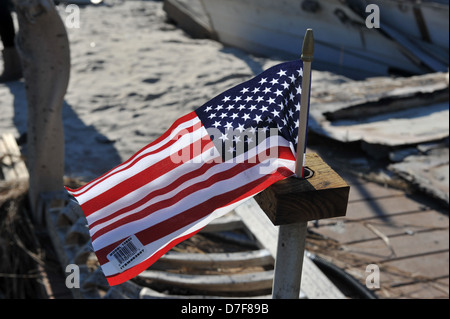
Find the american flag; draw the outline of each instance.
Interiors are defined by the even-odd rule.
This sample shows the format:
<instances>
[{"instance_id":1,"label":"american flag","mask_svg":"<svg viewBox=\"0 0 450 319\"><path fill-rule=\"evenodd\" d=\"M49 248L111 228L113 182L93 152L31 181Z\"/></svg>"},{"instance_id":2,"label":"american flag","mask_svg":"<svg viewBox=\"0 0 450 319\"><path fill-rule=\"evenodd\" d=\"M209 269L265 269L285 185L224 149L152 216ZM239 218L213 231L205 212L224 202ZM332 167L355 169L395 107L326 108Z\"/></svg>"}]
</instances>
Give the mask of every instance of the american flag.
<instances>
[{"instance_id":1,"label":"american flag","mask_svg":"<svg viewBox=\"0 0 450 319\"><path fill-rule=\"evenodd\" d=\"M229 212L246 200L278 181L294 174L303 72L301 59L274 66L254 78L220 94L199 108L180 118L160 137L142 149L125 162L108 172L78 189L67 189L78 201L87 219L93 247L103 271L110 285L117 285L136 276L145 270L170 249L182 241L194 235L212 220Z\"/></svg>"}]
</instances>

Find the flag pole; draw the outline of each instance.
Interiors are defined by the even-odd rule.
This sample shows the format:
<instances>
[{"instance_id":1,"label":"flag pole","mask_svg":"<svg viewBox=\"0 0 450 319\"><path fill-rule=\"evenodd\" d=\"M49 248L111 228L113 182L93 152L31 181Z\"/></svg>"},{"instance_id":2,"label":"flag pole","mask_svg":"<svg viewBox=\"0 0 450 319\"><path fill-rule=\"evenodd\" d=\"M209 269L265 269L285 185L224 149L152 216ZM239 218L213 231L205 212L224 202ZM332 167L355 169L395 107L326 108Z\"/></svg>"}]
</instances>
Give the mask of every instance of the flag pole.
<instances>
[{"instance_id":1,"label":"flag pole","mask_svg":"<svg viewBox=\"0 0 450 319\"><path fill-rule=\"evenodd\" d=\"M277 299L298 299L300 295L301 278L303 265L307 228L307 222L299 222L279 226L277 253L275 264L273 285L272 298ZM311 63L313 59L314 44L313 33L312 29L307 29L303 42L301 59L303 60L303 72L301 102L299 121L299 130L297 148L296 171L297 177L304 177L307 126L308 122L310 85L311 75Z\"/></svg>"},{"instance_id":2,"label":"flag pole","mask_svg":"<svg viewBox=\"0 0 450 319\"><path fill-rule=\"evenodd\" d=\"M303 62L303 68L302 89L300 107L298 139L297 147L296 172L297 177L304 177L304 171L306 147L306 139L308 123L310 92L311 70L311 62L313 61L314 47L313 29L307 29L303 42L301 58Z\"/></svg>"}]
</instances>

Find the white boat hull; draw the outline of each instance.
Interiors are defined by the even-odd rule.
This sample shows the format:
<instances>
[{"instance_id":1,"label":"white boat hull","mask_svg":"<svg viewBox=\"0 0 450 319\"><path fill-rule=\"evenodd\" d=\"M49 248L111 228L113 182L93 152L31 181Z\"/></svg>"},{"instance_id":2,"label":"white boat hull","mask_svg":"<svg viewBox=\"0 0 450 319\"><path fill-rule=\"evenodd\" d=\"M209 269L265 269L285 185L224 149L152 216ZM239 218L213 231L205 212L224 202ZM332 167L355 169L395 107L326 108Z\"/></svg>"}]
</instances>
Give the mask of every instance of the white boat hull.
<instances>
[{"instance_id":1,"label":"white boat hull","mask_svg":"<svg viewBox=\"0 0 450 319\"><path fill-rule=\"evenodd\" d=\"M364 20L337 0L322 0L319 4L320 8L316 12L306 11L302 8L302 2L289 0L202 0L205 9L210 18L213 27L220 41L228 45L237 47L254 54L279 57L284 59L299 57L304 34L307 28L312 28L314 32L315 44L314 68L321 70L325 70L355 78L361 78L373 76L383 76L394 73L405 74L418 74L429 72L428 68L416 64L402 47L394 41L384 36L376 29L367 28Z\"/></svg>"}]
</instances>

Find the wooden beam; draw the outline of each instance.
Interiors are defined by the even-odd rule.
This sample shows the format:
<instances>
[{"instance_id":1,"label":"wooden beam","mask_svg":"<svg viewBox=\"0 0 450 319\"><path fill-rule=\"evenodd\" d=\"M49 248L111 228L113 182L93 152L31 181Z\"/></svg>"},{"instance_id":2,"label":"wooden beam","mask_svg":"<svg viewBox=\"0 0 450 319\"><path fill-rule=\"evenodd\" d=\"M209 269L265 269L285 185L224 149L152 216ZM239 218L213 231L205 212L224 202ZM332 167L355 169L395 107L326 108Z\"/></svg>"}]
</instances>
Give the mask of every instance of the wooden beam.
<instances>
[{"instance_id":1,"label":"wooden beam","mask_svg":"<svg viewBox=\"0 0 450 319\"><path fill-rule=\"evenodd\" d=\"M289 178L276 183L254 197L259 205L273 223L275 225L283 225L341 216L345 216L346 212L350 187L338 174L334 171L316 154L309 152L306 156L306 167L314 173L311 177L302 179L296 178Z\"/></svg>"}]
</instances>

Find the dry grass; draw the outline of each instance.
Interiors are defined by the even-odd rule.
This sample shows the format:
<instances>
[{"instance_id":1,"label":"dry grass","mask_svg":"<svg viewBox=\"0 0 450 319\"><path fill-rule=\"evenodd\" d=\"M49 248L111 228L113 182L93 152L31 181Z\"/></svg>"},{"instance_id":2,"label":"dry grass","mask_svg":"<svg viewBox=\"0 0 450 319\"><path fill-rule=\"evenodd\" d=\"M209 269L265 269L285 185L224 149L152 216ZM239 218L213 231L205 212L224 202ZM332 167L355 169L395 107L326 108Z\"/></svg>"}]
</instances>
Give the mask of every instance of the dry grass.
<instances>
[{"instance_id":1,"label":"dry grass","mask_svg":"<svg viewBox=\"0 0 450 319\"><path fill-rule=\"evenodd\" d=\"M37 264L43 264L42 254L39 249L39 246L35 239L32 226L27 216L27 197L28 185L24 182L2 182L0 185L0 291L0 298L16 299L31 298L36 298L40 296L39 275L37 268Z\"/></svg>"}]
</instances>

